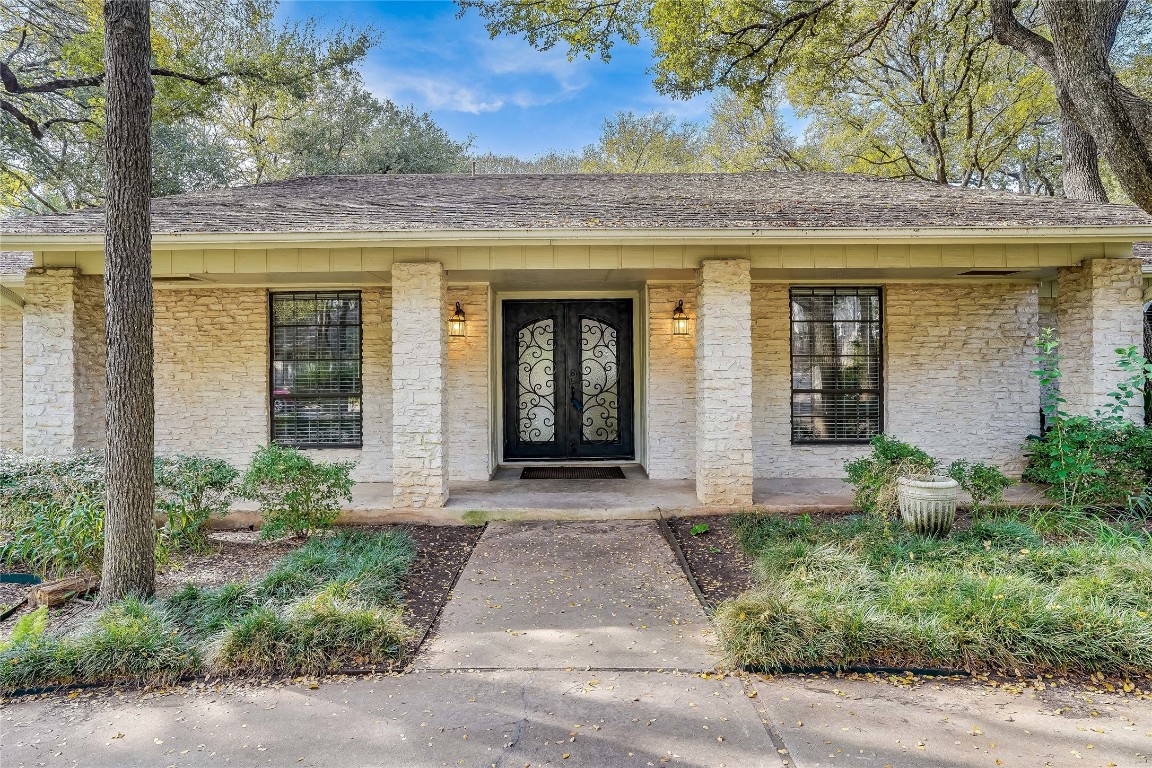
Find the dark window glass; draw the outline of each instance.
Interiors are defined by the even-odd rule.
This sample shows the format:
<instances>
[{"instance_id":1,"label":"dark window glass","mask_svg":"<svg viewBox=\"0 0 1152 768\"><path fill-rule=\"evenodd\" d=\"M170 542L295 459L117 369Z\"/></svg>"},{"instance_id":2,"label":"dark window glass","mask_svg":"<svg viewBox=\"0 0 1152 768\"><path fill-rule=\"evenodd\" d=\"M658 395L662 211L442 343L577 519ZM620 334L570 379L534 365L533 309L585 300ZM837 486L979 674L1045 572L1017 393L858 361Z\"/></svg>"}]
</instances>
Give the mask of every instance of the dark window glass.
<instances>
[{"instance_id":1,"label":"dark window glass","mask_svg":"<svg viewBox=\"0 0 1152 768\"><path fill-rule=\"evenodd\" d=\"M360 447L362 443L362 350L361 299L359 291L272 293L270 302L272 439L277 444L299 447Z\"/></svg>"},{"instance_id":2,"label":"dark window glass","mask_svg":"<svg viewBox=\"0 0 1152 768\"><path fill-rule=\"evenodd\" d=\"M880 289L874 288L815 287L791 289L791 365L792 377L791 424L793 442L864 442L882 431L882 374Z\"/></svg>"}]
</instances>

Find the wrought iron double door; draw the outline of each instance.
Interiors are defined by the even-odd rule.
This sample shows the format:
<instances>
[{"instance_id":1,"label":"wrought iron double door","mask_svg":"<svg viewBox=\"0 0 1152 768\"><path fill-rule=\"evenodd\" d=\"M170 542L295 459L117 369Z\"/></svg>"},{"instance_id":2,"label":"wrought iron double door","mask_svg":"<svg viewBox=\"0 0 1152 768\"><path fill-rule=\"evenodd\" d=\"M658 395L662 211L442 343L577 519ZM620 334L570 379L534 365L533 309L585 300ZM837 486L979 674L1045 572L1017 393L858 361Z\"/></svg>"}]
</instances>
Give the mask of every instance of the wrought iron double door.
<instances>
[{"instance_id":1,"label":"wrought iron double door","mask_svg":"<svg viewBox=\"0 0 1152 768\"><path fill-rule=\"evenodd\" d=\"M633 410L633 305L631 300L507 300L503 302L503 374L504 456L508 459L556 458L629 458L634 455Z\"/></svg>"}]
</instances>

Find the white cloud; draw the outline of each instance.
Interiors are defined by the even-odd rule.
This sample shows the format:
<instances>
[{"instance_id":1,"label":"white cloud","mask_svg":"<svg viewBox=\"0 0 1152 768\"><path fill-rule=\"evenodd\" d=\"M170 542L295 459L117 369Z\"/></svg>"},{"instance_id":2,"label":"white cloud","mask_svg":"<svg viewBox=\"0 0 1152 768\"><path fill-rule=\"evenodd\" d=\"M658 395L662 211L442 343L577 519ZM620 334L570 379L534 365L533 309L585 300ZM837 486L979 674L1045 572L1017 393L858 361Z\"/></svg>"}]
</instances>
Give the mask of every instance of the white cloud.
<instances>
[{"instance_id":1,"label":"white cloud","mask_svg":"<svg viewBox=\"0 0 1152 768\"><path fill-rule=\"evenodd\" d=\"M485 92L482 86L450 82L447 78L441 76L405 73L392 70L379 70L364 74L367 87L375 94L401 104L413 102L419 110L448 110L475 114L497 111L503 107L508 99Z\"/></svg>"}]
</instances>

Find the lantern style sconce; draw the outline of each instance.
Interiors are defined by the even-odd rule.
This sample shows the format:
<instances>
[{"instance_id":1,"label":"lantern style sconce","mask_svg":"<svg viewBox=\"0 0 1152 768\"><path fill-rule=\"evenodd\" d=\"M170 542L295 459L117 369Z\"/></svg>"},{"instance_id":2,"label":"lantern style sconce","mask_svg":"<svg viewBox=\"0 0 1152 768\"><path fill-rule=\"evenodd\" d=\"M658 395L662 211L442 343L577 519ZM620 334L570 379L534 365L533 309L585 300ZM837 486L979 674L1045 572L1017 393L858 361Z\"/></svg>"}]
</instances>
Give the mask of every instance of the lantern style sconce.
<instances>
[{"instance_id":1,"label":"lantern style sconce","mask_svg":"<svg viewBox=\"0 0 1152 768\"><path fill-rule=\"evenodd\" d=\"M672 316L673 325L672 330L673 335L680 336L685 336L689 335L689 319L684 310L682 298L676 306Z\"/></svg>"},{"instance_id":2,"label":"lantern style sconce","mask_svg":"<svg viewBox=\"0 0 1152 768\"><path fill-rule=\"evenodd\" d=\"M456 337L465 337L465 331L466 316L459 302L455 303L455 310L449 321L449 336Z\"/></svg>"}]
</instances>

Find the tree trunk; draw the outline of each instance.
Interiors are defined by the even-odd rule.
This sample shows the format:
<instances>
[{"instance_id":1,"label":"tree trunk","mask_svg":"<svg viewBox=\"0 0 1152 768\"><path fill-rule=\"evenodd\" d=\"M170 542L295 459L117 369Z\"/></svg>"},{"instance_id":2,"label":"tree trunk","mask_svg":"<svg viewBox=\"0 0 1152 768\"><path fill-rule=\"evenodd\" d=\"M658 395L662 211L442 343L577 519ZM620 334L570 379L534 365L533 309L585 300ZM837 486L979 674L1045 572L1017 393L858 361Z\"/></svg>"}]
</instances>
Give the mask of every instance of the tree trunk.
<instances>
[{"instance_id":1,"label":"tree trunk","mask_svg":"<svg viewBox=\"0 0 1152 768\"><path fill-rule=\"evenodd\" d=\"M1042 0L1041 6L1051 33L1058 80L1057 87L1065 89L1075 111L1076 120L1095 140L1128 196L1144 209L1152 211L1152 152L1149 147L1148 118L1150 106L1119 84L1109 64L1109 52L1114 42L1116 31L1127 4L1126 0L1099 0L1095 2L1074 2Z\"/></svg>"},{"instance_id":2,"label":"tree trunk","mask_svg":"<svg viewBox=\"0 0 1152 768\"><path fill-rule=\"evenodd\" d=\"M1061 134L1062 150L1061 171L1064 195L1072 199L1100 202L1108 202L1108 196L1100 177L1099 166L1099 153L1094 139L1073 120L1066 116L1061 117Z\"/></svg>"},{"instance_id":3,"label":"tree trunk","mask_svg":"<svg viewBox=\"0 0 1152 768\"><path fill-rule=\"evenodd\" d=\"M151 168L151 124L150 25L148 0L108 0L104 3L106 90L106 174L105 299L107 352L107 401L105 550L99 602L104 605L129 595L152 596L155 582L155 535L153 473L154 433L150 200Z\"/></svg>"}]
</instances>

